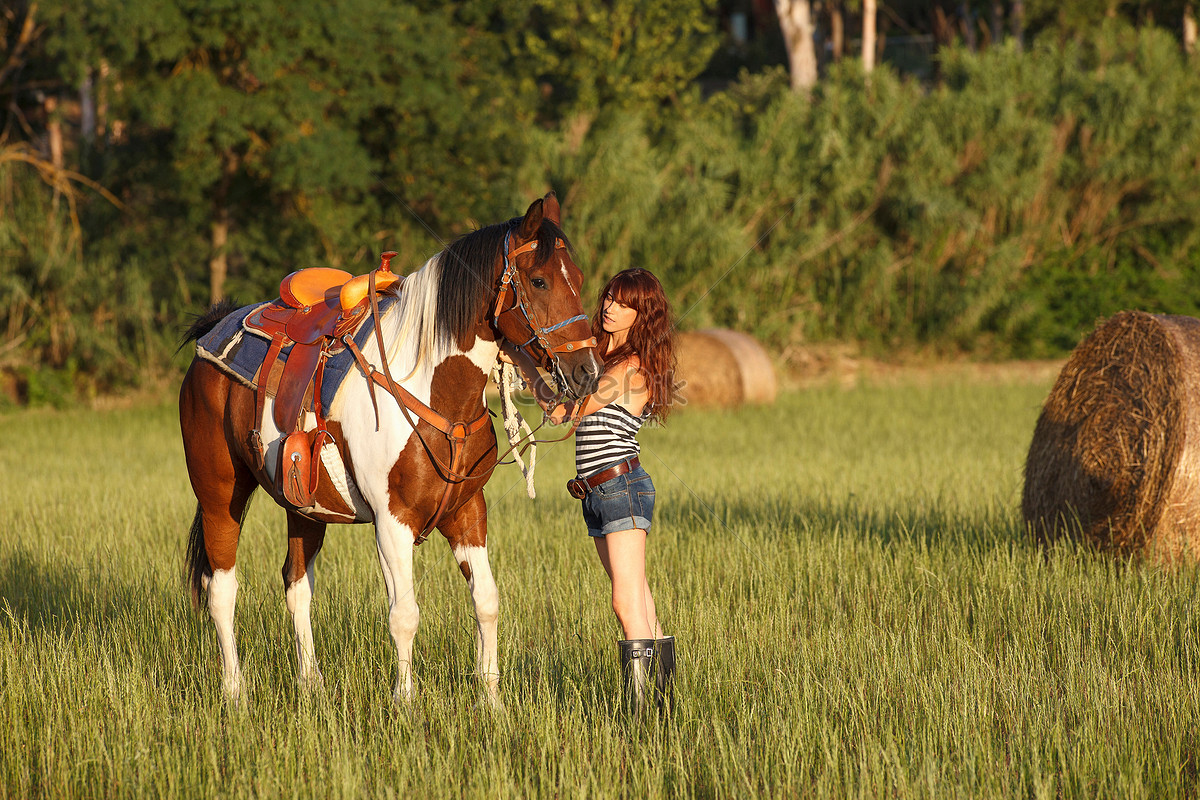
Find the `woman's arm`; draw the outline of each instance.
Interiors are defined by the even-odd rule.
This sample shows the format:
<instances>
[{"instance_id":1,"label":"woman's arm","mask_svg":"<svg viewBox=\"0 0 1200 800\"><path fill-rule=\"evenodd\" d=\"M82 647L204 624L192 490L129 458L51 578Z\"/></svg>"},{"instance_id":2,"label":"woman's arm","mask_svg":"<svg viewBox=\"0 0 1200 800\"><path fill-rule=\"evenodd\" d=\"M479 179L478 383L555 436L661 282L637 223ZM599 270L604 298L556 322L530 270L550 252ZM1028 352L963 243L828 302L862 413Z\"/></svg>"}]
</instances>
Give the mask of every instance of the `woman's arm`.
<instances>
[{"instance_id":1,"label":"woman's arm","mask_svg":"<svg viewBox=\"0 0 1200 800\"><path fill-rule=\"evenodd\" d=\"M640 370L640 361L635 355L633 358L614 364L607 365L601 377L596 391L577 403L568 403L553 410L550 415L551 421L557 424L567 418L592 414L604 407L617 402L636 416L641 413L648 398L645 379ZM575 410L579 402L583 405L581 412L576 415Z\"/></svg>"},{"instance_id":2,"label":"woman's arm","mask_svg":"<svg viewBox=\"0 0 1200 800\"><path fill-rule=\"evenodd\" d=\"M541 376L536 363L525 351L504 342L501 346L502 360L508 360L520 369L538 404L547 414L552 424L559 424L565 420L591 414L612 403L619 403L635 416L641 413L648 398L645 379L640 370L640 361L636 355L621 362L607 365L601 377L596 391L581 400L553 405L557 396ZM581 402L584 407L577 414L577 407Z\"/></svg>"}]
</instances>

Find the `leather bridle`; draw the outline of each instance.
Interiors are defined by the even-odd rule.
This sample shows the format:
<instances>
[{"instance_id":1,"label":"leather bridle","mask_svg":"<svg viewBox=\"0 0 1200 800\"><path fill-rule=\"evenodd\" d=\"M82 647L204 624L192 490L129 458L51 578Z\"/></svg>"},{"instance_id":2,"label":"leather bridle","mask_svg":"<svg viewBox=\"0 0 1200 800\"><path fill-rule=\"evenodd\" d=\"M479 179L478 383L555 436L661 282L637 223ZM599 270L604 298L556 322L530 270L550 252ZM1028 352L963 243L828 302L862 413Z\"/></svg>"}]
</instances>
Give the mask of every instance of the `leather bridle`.
<instances>
[{"instance_id":1,"label":"leather bridle","mask_svg":"<svg viewBox=\"0 0 1200 800\"><path fill-rule=\"evenodd\" d=\"M493 327L500 333L501 321L510 316L519 314L518 320L529 332L529 338L523 343L511 342L515 346L522 349L528 348L536 342L536 350L531 349L543 367L554 374L559 387L565 386L565 376L560 363L560 355L597 347L596 337L551 343L549 334L576 322L588 322L586 314L580 314L548 326L543 326L527 302L525 289L516 266L516 256L535 251L538 245L536 238L511 251L511 229L505 236L504 249L505 269L500 280L496 303L493 310ZM560 238L555 239L555 249L565 249L567 244ZM503 308L511 295L513 303L507 308Z\"/></svg>"}]
</instances>

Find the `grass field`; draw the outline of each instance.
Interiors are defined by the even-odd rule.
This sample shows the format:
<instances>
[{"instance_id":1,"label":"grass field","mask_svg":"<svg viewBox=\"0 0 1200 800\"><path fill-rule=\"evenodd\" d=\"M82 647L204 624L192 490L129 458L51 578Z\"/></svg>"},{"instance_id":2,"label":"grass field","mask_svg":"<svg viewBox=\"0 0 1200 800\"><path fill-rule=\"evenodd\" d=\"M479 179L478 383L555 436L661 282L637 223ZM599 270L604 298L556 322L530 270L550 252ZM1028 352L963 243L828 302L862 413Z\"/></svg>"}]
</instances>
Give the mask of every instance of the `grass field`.
<instances>
[{"instance_id":1,"label":"grass field","mask_svg":"<svg viewBox=\"0 0 1200 800\"><path fill-rule=\"evenodd\" d=\"M419 697L406 709L389 703L395 667L370 527L332 528L318 565L314 629L327 689L313 696L299 692L279 572L285 548L283 513L260 497L241 539L237 625L250 706L229 711L221 700L217 645L210 620L192 611L179 579L193 509L172 405L105 412L24 412L0 418L0 793L8 797L827 797L1172 797L1200 792L1200 655L1196 573L1114 561L1068 545L1040 551L1021 532L1018 509L1023 459L1047 382L974 382L948 377L909 383L791 392L773 407L727 412L688 411L643 436L643 459L660 491L648 565L664 622L679 638L679 705L668 721L631 721L616 714L615 626L602 573L563 483L570 469L570 443L543 449L537 501L528 500L515 467L502 468L490 485L492 563L501 591L502 712L489 711L473 678L473 623L466 589L444 542L435 536L417 552L418 599L423 613L414 655Z\"/></svg>"}]
</instances>

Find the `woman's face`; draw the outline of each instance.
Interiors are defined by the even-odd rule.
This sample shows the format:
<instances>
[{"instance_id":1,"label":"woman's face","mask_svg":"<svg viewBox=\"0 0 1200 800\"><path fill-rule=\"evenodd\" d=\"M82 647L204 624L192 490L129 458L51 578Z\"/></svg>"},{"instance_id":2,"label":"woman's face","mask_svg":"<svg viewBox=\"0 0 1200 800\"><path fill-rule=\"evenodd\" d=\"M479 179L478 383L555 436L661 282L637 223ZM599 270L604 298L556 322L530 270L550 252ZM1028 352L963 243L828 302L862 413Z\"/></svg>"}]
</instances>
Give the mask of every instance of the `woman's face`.
<instances>
[{"instance_id":1,"label":"woman's face","mask_svg":"<svg viewBox=\"0 0 1200 800\"><path fill-rule=\"evenodd\" d=\"M615 334L628 331L636 321L637 311L618 302L610 295L605 297L602 309L602 329L609 334Z\"/></svg>"}]
</instances>

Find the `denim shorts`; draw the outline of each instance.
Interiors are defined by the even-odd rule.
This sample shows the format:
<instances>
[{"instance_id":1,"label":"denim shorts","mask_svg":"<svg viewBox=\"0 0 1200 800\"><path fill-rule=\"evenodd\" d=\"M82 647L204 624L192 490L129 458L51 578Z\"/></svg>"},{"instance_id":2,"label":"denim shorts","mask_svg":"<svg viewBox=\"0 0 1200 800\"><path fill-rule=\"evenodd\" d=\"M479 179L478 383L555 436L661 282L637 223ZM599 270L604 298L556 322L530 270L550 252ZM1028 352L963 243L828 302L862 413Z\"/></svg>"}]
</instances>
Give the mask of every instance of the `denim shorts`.
<instances>
[{"instance_id":1,"label":"denim shorts","mask_svg":"<svg viewBox=\"0 0 1200 800\"><path fill-rule=\"evenodd\" d=\"M632 471L609 480L590 489L586 497L581 500L583 515L590 537L603 537L610 533L633 529L641 529L648 532L651 526L655 499L655 491L651 476L640 466Z\"/></svg>"}]
</instances>

